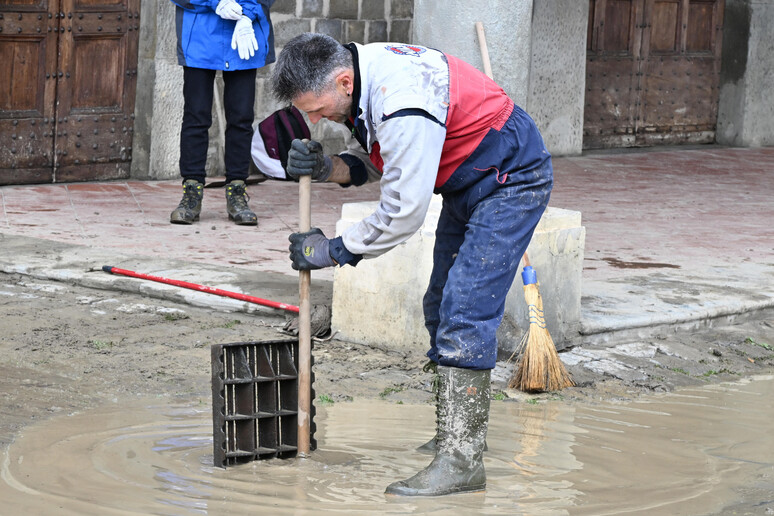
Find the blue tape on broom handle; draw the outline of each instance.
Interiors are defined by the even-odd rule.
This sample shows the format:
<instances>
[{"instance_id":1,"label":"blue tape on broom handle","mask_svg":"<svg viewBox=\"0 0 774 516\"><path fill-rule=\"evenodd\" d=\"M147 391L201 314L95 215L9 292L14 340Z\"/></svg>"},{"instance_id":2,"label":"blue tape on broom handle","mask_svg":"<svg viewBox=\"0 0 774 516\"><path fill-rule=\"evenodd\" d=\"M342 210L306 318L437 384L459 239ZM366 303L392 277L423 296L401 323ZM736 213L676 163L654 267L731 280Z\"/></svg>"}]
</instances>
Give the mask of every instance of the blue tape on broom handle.
<instances>
[{"instance_id":1,"label":"blue tape on broom handle","mask_svg":"<svg viewBox=\"0 0 774 516\"><path fill-rule=\"evenodd\" d=\"M530 266L527 266L523 268L522 277L524 285L535 284L537 283L536 274L534 268Z\"/></svg>"}]
</instances>

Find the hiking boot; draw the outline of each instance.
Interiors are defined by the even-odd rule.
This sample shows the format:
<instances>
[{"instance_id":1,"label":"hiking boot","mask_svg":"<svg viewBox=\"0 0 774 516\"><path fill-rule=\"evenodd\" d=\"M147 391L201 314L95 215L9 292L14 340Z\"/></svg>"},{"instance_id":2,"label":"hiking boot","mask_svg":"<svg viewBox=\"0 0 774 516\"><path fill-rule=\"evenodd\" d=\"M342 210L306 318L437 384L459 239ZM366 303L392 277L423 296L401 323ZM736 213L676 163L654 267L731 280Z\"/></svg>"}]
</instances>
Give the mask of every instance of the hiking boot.
<instances>
[{"instance_id":1,"label":"hiking boot","mask_svg":"<svg viewBox=\"0 0 774 516\"><path fill-rule=\"evenodd\" d=\"M454 493L486 490L486 475L483 462L483 454L489 417L490 397L490 370L472 370L452 367L438 366L439 387L438 392L438 415L436 441L437 451L434 459L426 468L410 478L390 484L386 490L386 494L409 496L438 496Z\"/></svg>"},{"instance_id":2,"label":"hiking boot","mask_svg":"<svg viewBox=\"0 0 774 516\"><path fill-rule=\"evenodd\" d=\"M183 187L184 194L178 206L170 215L170 222L176 224L190 224L199 219L203 195L203 184L193 179L184 180Z\"/></svg>"},{"instance_id":3,"label":"hiking boot","mask_svg":"<svg viewBox=\"0 0 774 516\"><path fill-rule=\"evenodd\" d=\"M240 180L235 180L228 183L226 187L227 208L229 219L234 221L238 225L249 225L253 226L257 225L257 217L255 213L250 210L247 203L249 198L246 192L246 186L244 181Z\"/></svg>"}]
</instances>

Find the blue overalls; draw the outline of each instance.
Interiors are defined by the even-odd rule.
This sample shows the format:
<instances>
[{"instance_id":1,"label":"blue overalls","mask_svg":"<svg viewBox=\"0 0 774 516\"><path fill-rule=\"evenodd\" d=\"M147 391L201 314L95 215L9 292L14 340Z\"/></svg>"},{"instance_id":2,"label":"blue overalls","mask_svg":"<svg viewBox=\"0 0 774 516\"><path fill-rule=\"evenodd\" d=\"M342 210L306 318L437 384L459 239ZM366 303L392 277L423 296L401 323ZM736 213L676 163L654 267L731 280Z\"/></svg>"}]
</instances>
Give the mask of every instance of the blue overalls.
<instances>
[{"instance_id":1,"label":"blue overalls","mask_svg":"<svg viewBox=\"0 0 774 516\"><path fill-rule=\"evenodd\" d=\"M430 349L426 355L440 365L473 369L490 369L495 367L497 354L496 332L503 317L506 296L514 280L521 258L548 203L553 183L551 160L538 131L530 117L516 105L507 122L500 131L491 130L476 150L436 192L442 194L443 204L437 228L431 277L423 302L425 323L430 335Z\"/></svg>"}]
</instances>

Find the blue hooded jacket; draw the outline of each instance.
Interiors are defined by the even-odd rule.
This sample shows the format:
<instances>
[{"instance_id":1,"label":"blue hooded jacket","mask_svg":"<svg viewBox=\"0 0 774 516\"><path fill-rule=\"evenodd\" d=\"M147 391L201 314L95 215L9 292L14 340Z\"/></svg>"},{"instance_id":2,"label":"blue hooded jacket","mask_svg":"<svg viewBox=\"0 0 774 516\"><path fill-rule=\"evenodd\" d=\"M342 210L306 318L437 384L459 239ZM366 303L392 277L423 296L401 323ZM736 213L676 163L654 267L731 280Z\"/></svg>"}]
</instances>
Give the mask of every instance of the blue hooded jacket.
<instances>
[{"instance_id":1,"label":"blue hooded jacket","mask_svg":"<svg viewBox=\"0 0 774 516\"><path fill-rule=\"evenodd\" d=\"M269 10L275 0L237 0L242 7L243 14L253 20L253 27L259 47L254 56L247 60L240 58L238 50L230 48L236 21L223 19L214 12L220 0L171 0L176 6L177 55L179 64L188 67L228 71L260 68L275 61L274 36Z\"/></svg>"}]
</instances>

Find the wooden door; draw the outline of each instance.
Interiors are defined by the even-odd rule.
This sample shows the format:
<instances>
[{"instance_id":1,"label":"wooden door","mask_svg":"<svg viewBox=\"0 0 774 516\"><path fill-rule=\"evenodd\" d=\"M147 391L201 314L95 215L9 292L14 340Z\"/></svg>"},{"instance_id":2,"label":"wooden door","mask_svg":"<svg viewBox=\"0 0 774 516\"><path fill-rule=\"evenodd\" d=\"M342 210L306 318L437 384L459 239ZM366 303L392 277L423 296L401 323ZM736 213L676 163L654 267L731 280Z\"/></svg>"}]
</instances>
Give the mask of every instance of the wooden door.
<instances>
[{"instance_id":1,"label":"wooden door","mask_svg":"<svg viewBox=\"0 0 774 516\"><path fill-rule=\"evenodd\" d=\"M0 62L7 73L0 73L0 184L47 182L53 181L54 161L54 140L55 122L54 117L56 86L55 74L57 57L58 25L58 0L7 0L0 7Z\"/></svg>"},{"instance_id":2,"label":"wooden door","mask_svg":"<svg viewBox=\"0 0 774 516\"><path fill-rule=\"evenodd\" d=\"M590 0L587 48L587 74L584 119L584 148L598 148L680 143L704 143L714 141L718 101L723 9L723 0Z\"/></svg>"},{"instance_id":3,"label":"wooden door","mask_svg":"<svg viewBox=\"0 0 774 516\"><path fill-rule=\"evenodd\" d=\"M0 80L0 138L12 141L10 148L0 151L0 184L97 180L128 177L131 157L139 32L139 0L12 0L3 4L0 23L0 56L12 65L12 73Z\"/></svg>"}]
</instances>

